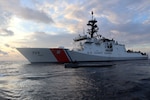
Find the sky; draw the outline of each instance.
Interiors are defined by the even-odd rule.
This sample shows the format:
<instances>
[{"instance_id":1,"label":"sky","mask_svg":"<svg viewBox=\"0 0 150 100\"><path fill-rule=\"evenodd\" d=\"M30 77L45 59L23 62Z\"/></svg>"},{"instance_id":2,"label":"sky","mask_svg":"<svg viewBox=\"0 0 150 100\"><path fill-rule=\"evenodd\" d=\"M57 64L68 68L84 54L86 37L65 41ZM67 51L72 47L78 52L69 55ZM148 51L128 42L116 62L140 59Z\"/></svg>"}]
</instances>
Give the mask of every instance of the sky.
<instances>
[{"instance_id":1,"label":"sky","mask_svg":"<svg viewBox=\"0 0 150 100\"><path fill-rule=\"evenodd\" d=\"M18 47L34 47L47 48L63 46L67 48L72 48L73 44L73 39L79 34L83 34L83 30L86 31L87 27L86 25L88 20L91 19L91 11L95 12L94 13L94 17L98 20L99 31L98 33L105 37L112 39L112 38L122 44L126 44L126 49L131 49L136 51L140 51L147 52L150 56L150 0L0 0L0 56L0 60L26 60L16 49Z\"/></svg>"}]
</instances>

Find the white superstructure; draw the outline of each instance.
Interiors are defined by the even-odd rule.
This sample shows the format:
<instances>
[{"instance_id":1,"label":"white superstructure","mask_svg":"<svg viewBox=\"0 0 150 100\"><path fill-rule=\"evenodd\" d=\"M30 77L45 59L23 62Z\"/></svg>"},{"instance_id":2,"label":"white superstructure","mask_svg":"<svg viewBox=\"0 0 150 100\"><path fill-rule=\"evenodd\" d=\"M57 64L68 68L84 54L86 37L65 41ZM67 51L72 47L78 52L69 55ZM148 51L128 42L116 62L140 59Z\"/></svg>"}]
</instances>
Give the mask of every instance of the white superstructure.
<instances>
[{"instance_id":1,"label":"white superstructure","mask_svg":"<svg viewBox=\"0 0 150 100\"><path fill-rule=\"evenodd\" d=\"M112 39L108 39L97 34L99 28L98 27L96 23L97 23L97 20L93 18L93 11L92 13L92 20L89 20L88 24L87 24L89 27L87 34L88 33L87 35L79 36L74 39L74 48L71 50L63 48L16 48L31 62L52 62L56 63L75 62L84 62L106 61L125 60L133 60L144 59L148 59L148 55L145 53L140 52L136 52L129 50L127 51L125 47L125 45L120 44L116 41Z\"/></svg>"},{"instance_id":2,"label":"white superstructure","mask_svg":"<svg viewBox=\"0 0 150 100\"><path fill-rule=\"evenodd\" d=\"M81 41L77 41L77 47L76 47L71 51L69 50L68 52L73 61L106 61L123 60L131 60L144 59L148 59L148 55L145 54L147 53L136 52L128 50L128 51L126 50L125 45L120 44L114 40L110 40L105 38L100 38L92 37L94 38L89 38Z\"/></svg>"}]
</instances>

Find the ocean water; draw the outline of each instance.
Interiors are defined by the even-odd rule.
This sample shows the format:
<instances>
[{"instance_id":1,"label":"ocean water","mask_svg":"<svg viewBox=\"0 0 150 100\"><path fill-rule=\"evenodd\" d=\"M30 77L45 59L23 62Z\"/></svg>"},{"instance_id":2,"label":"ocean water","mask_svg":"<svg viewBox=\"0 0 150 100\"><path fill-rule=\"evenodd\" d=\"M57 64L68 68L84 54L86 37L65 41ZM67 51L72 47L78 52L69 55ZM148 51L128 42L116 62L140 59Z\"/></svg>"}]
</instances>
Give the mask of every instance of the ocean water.
<instances>
[{"instance_id":1,"label":"ocean water","mask_svg":"<svg viewBox=\"0 0 150 100\"><path fill-rule=\"evenodd\" d=\"M45 63L35 64L31 64L28 62L7 62L9 61L0 62L0 100L56 100L150 100L150 60L139 60L137 61L130 61L112 62L116 65L105 67L93 67L71 68L65 68L63 64L51 64Z\"/></svg>"}]
</instances>

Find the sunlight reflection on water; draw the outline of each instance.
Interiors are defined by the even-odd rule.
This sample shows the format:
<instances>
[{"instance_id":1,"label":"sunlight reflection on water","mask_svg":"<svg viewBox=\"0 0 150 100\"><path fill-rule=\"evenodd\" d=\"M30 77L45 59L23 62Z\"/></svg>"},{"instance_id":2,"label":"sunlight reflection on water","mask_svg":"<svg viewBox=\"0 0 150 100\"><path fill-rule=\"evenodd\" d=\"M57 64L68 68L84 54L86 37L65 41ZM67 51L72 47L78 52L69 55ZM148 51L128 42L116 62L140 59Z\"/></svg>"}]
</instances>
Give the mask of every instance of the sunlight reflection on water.
<instances>
[{"instance_id":1,"label":"sunlight reflection on water","mask_svg":"<svg viewBox=\"0 0 150 100\"><path fill-rule=\"evenodd\" d=\"M104 67L100 68L98 67L68 68L64 68L64 64L50 64L46 63L36 64L31 64L27 62L1 62L0 67L0 99L9 99L16 100L16 99L20 100L24 99L37 100L45 100L70 99L77 100L86 99L93 100L97 99L108 100L113 100L111 99L120 100L133 99L146 100L150 99L149 92L150 94L150 61L144 60L142 61L132 61L114 62L117 64L112 67Z\"/></svg>"}]
</instances>

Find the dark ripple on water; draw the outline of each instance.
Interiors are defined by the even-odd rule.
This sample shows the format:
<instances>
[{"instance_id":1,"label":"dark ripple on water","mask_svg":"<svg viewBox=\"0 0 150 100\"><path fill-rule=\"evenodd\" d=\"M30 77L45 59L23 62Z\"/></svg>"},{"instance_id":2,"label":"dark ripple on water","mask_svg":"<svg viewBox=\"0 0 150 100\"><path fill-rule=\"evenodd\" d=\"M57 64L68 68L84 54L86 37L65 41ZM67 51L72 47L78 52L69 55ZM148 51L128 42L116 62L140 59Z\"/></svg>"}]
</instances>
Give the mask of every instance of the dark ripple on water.
<instances>
[{"instance_id":1,"label":"dark ripple on water","mask_svg":"<svg viewBox=\"0 0 150 100\"><path fill-rule=\"evenodd\" d=\"M0 100L10 99L11 100L64 100L62 99L69 100L124 100L150 100L150 60L143 60L141 61L131 61L115 62L114 61L115 65L111 67L103 67L101 68L97 67L71 68L73 69L68 68L64 68L64 64L30 64L27 62L1 62L0 65Z\"/></svg>"}]
</instances>

